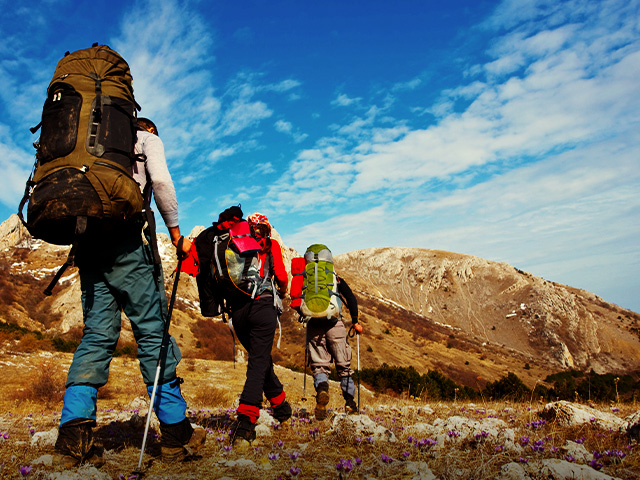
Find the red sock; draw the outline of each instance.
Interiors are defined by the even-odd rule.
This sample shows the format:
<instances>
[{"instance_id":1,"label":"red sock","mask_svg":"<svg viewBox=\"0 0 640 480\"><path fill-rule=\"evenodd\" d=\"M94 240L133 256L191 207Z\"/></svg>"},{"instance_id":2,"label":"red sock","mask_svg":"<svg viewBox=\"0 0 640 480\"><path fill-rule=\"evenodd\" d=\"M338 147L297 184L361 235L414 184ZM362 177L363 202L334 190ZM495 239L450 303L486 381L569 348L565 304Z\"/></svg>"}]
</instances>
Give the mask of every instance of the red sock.
<instances>
[{"instance_id":1,"label":"red sock","mask_svg":"<svg viewBox=\"0 0 640 480\"><path fill-rule=\"evenodd\" d=\"M240 404L237 410L237 413L248 417L252 423L256 423L256 422L259 417L260 413L258 407L244 404Z\"/></svg>"},{"instance_id":2,"label":"red sock","mask_svg":"<svg viewBox=\"0 0 640 480\"><path fill-rule=\"evenodd\" d=\"M283 403L285 399L286 396L284 391L283 391L278 395L268 400L270 401L272 407L277 407Z\"/></svg>"}]
</instances>

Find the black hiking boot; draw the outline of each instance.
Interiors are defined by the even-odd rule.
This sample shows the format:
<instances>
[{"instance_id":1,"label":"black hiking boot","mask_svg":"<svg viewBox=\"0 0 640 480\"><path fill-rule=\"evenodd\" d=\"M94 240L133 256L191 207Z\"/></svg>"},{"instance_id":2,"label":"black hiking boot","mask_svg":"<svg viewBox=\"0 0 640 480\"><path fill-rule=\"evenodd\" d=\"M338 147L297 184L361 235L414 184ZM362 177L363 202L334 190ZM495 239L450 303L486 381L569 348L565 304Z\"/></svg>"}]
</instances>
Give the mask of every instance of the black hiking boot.
<instances>
[{"instance_id":1,"label":"black hiking boot","mask_svg":"<svg viewBox=\"0 0 640 480\"><path fill-rule=\"evenodd\" d=\"M162 435L160 442L160 450L162 453L162 461L166 463L175 463L183 461L187 457L195 454L204 444L207 439L207 433L204 428L196 426L194 429L187 418L180 422L171 424L164 423L160 423L160 431Z\"/></svg>"},{"instance_id":2,"label":"black hiking boot","mask_svg":"<svg viewBox=\"0 0 640 480\"><path fill-rule=\"evenodd\" d=\"M231 425L229 433L230 439L232 444L249 444L255 440L256 436L255 427L255 423L252 423L249 417L240 413Z\"/></svg>"},{"instance_id":3,"label":"black hiking boot","mask_svg":"<svg viewBox=\"0 0 640 480\"><path fill-rule=\"evenodd\" d=\"M273 413L273 417L281 424L291 418L292 414L292 410L290 405L285 399L281 404L276 407L272 408Z\"/></svg>"},{"instance_id":4,"label":"black hiking boot","mask_svg":"<svg viewBox=\"0 0 640 480\"><path fill-rule=\"evenodd\" d=\"M54 448L53 465L62 467L68 469L77 466L82 463L88 463L98 467L102 466L105 463L102 455L103 449L95 445L94 446L92 429L96 424L95 420L89 419L75 419L60 425L57 439Z\"/></svg>"},{"instance_id":5,"label":"black hiking boot","mask_svg":"<svg viewBox=\"0 0 640 480\"><path fill-rule=\"evenodd\" d=\"M353 396L349 395L344 395L345 403L345 412L348 414L358 413L358 407L355 401Z\"/></svg>"},{"instance_id":6,"label":"black hiking boot","mask_svg":"<svg viewBox=\"0 0 640 480\"><path fill-rule=\"evenodd\" d=\"M326 407L329 402L329 386L328 382L322 382L317 385L316 392L317 390L316 400L315 415L316 419L321 421L327 418L327 411Z\"/></svg>"}]
</instances>

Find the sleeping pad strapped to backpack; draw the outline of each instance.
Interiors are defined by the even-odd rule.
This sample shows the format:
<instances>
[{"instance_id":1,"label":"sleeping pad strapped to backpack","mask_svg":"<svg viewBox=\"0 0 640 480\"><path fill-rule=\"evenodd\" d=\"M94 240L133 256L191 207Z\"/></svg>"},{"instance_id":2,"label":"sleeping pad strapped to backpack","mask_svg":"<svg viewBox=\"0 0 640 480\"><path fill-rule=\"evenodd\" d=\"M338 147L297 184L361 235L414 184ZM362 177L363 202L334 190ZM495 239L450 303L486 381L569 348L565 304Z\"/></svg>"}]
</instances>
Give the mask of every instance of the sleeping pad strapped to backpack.
<instances>
[{"instance_id":1,"label":"sleeping pad strapped to backpack","mask_svg":"<svg viewBox=\"0 0 640 480\"><path fill-rule=\"evenodd\" d=\"M136 104L133 93L132 80L128 64L120 55L107 46L96 44L90 48L66 54L58 63L48 88L40 125L32 129L34 133L41 126L40 139L33 145L37 148L35 169L28 183L18 213L23 222L22 210L28 199L26 226L32 236L54 244L65 245L74 243L78 235L87 232L104 233L124 223L133 223L142 217L143 199L139 186L132 177L132 166L136 136Z\"/></svg>"},{"instance_id":2,"label":"sleeping pad strapped to backpack","mask_svg":"<svg viewBox=\"0 0 640 480\"><path fill-rule=\"evenodd\" d=\"M258 256L261 247L251 234L248 222L242 219L242 211L237 207L231 207L220 215L220 221L199 234L194 241L198 257L200 270L196 277L199 292L201 312L203 316L217 316L228 311L224 302L240 298L252 299L273 288L267 266L265 264L265 275L261 278ZM231 216L227 217L224 213L237 209Z\"/></svg>"},{"instance_id":3,"label":"sleeping pad strapped to backpack","mask_svg":"<svg viewBox=\"0 0 640 480\"><path fill-rule=\"evenodd\" d=\"M291 264L292 279L291 288L292 308L297 308L303 317L335 319L340 317L342 302L338 293L337 277L334 270L333 259L331 252L325 245L319 244L309 246L303 258L293 258Z\"/></svg>"}]
</instances>

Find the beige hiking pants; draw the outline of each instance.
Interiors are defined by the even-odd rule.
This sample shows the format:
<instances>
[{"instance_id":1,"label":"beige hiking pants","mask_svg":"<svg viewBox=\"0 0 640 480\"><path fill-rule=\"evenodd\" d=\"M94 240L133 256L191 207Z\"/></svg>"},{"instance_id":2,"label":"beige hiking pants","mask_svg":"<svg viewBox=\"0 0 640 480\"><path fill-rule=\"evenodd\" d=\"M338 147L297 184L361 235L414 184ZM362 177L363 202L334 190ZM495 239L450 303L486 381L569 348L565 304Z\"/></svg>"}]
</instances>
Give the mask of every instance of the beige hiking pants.
<instances>
[{"instance_id":1,"label":"beige hiking pants","mask_svg":"<svg viewBox=\"0 0 640 480\"><path fill-rule=\"evenodd\" d=\"M342 378L352 376L353 372L350 365L352 357L352 352L347 340L347 331L344 323L342 319L336 321L325 319L310 319L307 325L307 342L309 357L309 363L311 370L313 376L328 377L331 372L331 362L335 362L338 377Z\"/></svg>"}]
</instances>

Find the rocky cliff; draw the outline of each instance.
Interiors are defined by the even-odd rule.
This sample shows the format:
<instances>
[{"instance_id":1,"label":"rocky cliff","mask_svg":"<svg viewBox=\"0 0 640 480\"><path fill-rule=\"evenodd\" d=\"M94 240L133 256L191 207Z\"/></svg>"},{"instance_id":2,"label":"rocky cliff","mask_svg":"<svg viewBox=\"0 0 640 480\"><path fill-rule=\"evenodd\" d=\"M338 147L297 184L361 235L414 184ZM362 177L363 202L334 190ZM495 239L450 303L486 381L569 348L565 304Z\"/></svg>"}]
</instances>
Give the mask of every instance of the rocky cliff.
<instances>
[{"instance_id":1,"label":"rocky cliff","mask_svg":"<svg viewBox=\"0 0 640 480\"><path fill-rule=\"evenodd\" d=\"M335 257L337 269L359 298L362 324L366 328L359 342L361 366L377 366L383 363L414 366L420 370L437 369L461 383L474 386L499 378L509 371L515 372L530 386L550 373L569 368L619 373L640 372L640 315L609 303L591 293L542 279L508 265L462 254L427 249L390 247L354 251ZM68 248L50 245L31 238L15 215L0 225L0 244L3 254L3 289L0 305L0 320L51 335L78 334L82 321L78 275L75 269L69 269L50 298L40 294L54 272L65 260ZM198 356L199 333L193 324L205 320L200 314L195 279L182 274L171 332L187 355ZM276 356L281 363L301 365L304 351L301 344L304 332L288 307L283 316L283 344ZM170 291L176 264L175 251L166 235L159 234L159 245L165 272L166 289ZM287 246L275 231L273 237L280 241L287 266L298 253ZM123 342L133 340L125 318L123 318ZM195 236L203 227L197 227L190 235Z\"/></svg>"}]
</instances>

